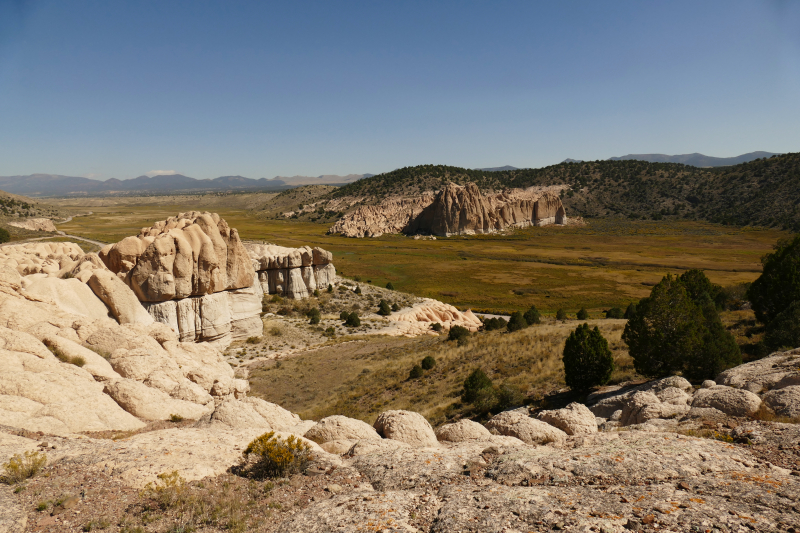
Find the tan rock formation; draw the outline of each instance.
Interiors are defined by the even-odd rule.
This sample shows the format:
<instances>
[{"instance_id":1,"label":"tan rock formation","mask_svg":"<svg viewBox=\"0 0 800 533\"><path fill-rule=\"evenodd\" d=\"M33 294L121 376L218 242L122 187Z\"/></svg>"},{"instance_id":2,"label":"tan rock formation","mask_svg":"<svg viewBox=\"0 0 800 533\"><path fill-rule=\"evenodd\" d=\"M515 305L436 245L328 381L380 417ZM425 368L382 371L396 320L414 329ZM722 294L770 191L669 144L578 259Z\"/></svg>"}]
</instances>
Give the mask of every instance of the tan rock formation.
<instances>
[{"instance_id":1,"label":"tan rock formation","mask_svg":"<svg viewBox=\"0 0 800 533\"><path fill-rule=\"evenodd\" d=\"M386 317L397 325L400 334L413 336L432 332L431 325L437 323L441 324L446 330L456 325L464 327L471 331L477 331L483 325L478 318L469 310L462 312L448 304L431 299L425 299L409 308L405 308Z\"/></svg>"},{"instance_id":2,"label":"tan rock formation","mask_svg":"<svg viewBox=\"0 0 800 533\"><path fill-rule=\"evenodd\" d=\"M120 324L149 324L153 322L153 318L147 313L132 290L117 277L107 270L95 269L88 281L88 285L99 299L105 303Z\"/></svg>"},{"instance_id":3,"label":"tan rock formation","mask_svg":"<svg viewBox=\"0 0 800 533\"><path fill-rule=\"evenodd\" d=\"M57 231L56 227L51 219L43 218L30 218L23 221L15 222L9 222L8 225L33 231L38 231L53 232Z\"/></svg>"},{"instance_id":4,"label":"tan rock formation","mask_svg":"<svg viewBox=\"0 0 800 533\"><path fill-rule=\"evenodd\" d=\"M539 420L530 417L525 409L519 409L514 411L507 411L499 414L490 419L486 424L487 429L494 434L515 437L528 444L562 443L568 435L559 429Z\"/></svg>"},{"instance_id":5,"label":"tan rock formation","mask_svg":"<svg viewBox=\"0 0 800 533\"><path fill-rule=\"evenodd\" d=\"M392 410L380 414L373 426L382 437L402 442L414 447L434 447L438 445L438 440L429 422L421 415L415 412L399 410Z\"/></svg>"},{"instance_id":6,"label":"tan rock formation","mask_svg":"<svg viewBox=\"0 0 800 533\"><path fill-rule=\"evenodd\" d=\"M581 435L597 433L598 429L596 419L594 415L585 405L573 402L563 409L542 411L538 414L537 418L563 431L568 435Z\"/></svg>"},{"instance_id":7,"label":"tan rock formation","mask_svg":"<svg viewBox=\"0 0 800 533\"><path fill-rule=\"evenodd\" d=\"M444 424L435 431L436 436L439 441L448 442L464 442L481 440L488 441L492 439L492 434L485 427L478 423L467 419L463 419L454 423Z\"/></svg>"},{"instance_id":8,"label":"tan rock formation","mask_svg":"<svg viewBox=\"0 0 800 533\"><path fill-rule=\"evenodd\" d=\"M293 299L301 299L307 297L319 288L323 289L336 282L335 268L332 263L332 253L317 247L288 248L269 244L245 243L245 247L257 273L258 281L264 294L276 294Z\"/></svg>"},{"instance_id":9,"label":"tan rock formation","mask_svg":"<svg viewBox=\"0 0 800 533\"><path fill-rule=\"evenodd\" d=\"M355 440L368 439L380 439L380 437L375 429L365 422L339 415L334 415L322 419L304 435L305 438L321 444L331 441Z\"/></svg>"},{"instance_id":10,"label":"tan rock formation","mask_svg":"<svg viewBox=\"0 0 800 533\"><path fill-rule=\"evenodd\" d=\"M26 276L31 274L44 273L54 275L61 270L73 266L75 261L84 255L82 250L76 243L42 242L32 242L23 244L11 245L0 247L0 265L6 265L18 271L21 275Z\"/></svg>"},{"instance_id":11,"label":"tan rock formation","mask_svg":"<svg viewBox=\"0 0 800 533\"><path fill-rule=\"evenodd\" d=\"M509 227L524 227L533 225L566 224L566 215L556 187L518 189L510 189L497 193L482 194L474 182L463 186L449 182L444 188L435 194L427 193L411 198L387 198L377 205L360 206L340 219L329 229L329 233L337 233L352 237L377 237L385 233L430 234L446 236L494 233Z\"/></svg>"}]
</instances>

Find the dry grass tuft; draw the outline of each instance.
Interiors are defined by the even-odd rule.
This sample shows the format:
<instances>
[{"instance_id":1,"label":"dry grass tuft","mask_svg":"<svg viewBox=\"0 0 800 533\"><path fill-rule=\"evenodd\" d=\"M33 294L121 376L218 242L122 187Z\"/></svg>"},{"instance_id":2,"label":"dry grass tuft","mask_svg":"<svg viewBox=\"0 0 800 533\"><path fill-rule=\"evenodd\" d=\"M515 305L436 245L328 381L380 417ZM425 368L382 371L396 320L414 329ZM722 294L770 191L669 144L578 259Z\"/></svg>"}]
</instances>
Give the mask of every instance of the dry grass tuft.
<instances>
[{"instance_id":1,"label":"dry grass tuft","mask_svg":"<svg viewBox=\"0 0 800 533\"><path fill-rule=\"evenodd\" d=\"M0 480L7 484L16 484L33 477L45 466L47 459L46 454L34 451L29 451L22 454L14 454L8 462L3 465L5 474Z\"/></svg>"}]
</instances>

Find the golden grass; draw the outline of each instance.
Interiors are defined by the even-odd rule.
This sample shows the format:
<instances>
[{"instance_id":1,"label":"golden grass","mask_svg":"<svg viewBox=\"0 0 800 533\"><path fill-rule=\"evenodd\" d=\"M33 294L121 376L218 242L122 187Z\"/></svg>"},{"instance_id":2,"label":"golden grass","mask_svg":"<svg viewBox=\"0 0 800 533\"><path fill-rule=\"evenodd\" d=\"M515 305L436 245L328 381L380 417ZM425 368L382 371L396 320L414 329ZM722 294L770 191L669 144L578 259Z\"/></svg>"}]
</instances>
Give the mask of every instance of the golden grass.
<instances>
[{"instance_id":1,"label":"golden grass","mask_svg":"<svg viewBox=\"0 0 800 533\"><path fill-rule=\"evenodd\" d=\"M391 409L407 409L420 412L436 425L465 410L459 397L464 381L471 371L480 366L496 384L506 383L526 393L529 398L536 399L546 393L565 386L561 357L566 336L580 323L570 321L534 326L516 333L486 332L471 335L467 345L460 347L443 336L411 339L379 337L361 340L346 340L278 362L270 362L250 373L252 394L279 404L308 418L318 419L333 414L343 414L372 423L380 412ZM590 326L598 325L611 346L617 366L611 381L620 381L636 377L621 337L624 320L589 320ZM433 356L437 364L420 379L408 380L410 369L427 356Z\"/></svg>"},{"instance_id":2,"label":"golden grass","mask_svg":"<svg viewBox=\"0 0 800 533\"><path fill-rule=\"evenodd\" d=\"M703 268L712 281L726 286L754 280L760 272L760 259L785 232L760 228L741 228L691 221L634 221L615 219L591 219L585 227L555 227L529 228L504 235L440 238L435 241L417 240L390 234L376 239L353 239L325 234L329 225L262 218L250 211L257 202L242 194L215 200L210 195L169 205L165 200L125 199L125 205L95 205L99 199L91 199L93 214L60 226L66 232L106 242L116 242L148 225L191 207L217 210L244 239L267 241L286 246L317 245L332 251L337 270L349 277L358 276L382 287L390 280L397 290L438 299L465 308L511 311L535 305L550 315L561 307L573 313L584 306L593 317L599 317L602 310L615 306L623 307L649 294L650 288L667 273L679 273L690 268ZM70 199L69 205L74 208L80 201ZM106 199L109 204L120 200Z\"/></svg>"}]
</instances>

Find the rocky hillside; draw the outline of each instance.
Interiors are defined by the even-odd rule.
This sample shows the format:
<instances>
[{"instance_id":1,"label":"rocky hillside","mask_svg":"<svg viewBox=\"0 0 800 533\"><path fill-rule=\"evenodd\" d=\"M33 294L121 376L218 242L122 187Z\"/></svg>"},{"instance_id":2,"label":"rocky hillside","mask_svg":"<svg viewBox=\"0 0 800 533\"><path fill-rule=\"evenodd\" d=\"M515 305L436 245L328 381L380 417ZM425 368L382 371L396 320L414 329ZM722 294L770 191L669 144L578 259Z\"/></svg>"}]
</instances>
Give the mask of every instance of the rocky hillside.
<instances>
[{"instance_id":1,"label":"rocky hillside","mask_svg":"<svg viewBox=\"0 0 800 533\"><path fill-rule=\"evenodd\" d=\"M27 236L39 231L56 231L51 219L66 218L68 215L66 211L51 205L30 198L9 193L0 190L0 226L6 229L12 235Z\"/></svg>"},{"instance_id":2,"label":"rocky hillside","mask_svg":"<svg viewBox=\"0 0 800 533\"><path fill-rule=\"evenodd\" d=\"M450 182L462 185L473 183L484 193L495 193L504 189L552 186L567 186L561 194L564 207L569 216L593 217L618 216L653 219L670 218L697 219L736 225L755 225L800 230L800 153L790 153L732 166L703 169L675 163L650 163L636 160L565 163L538 169L523 169L495 172L436 165L408 167L357 181L311 200L307 199L305 209L293 212L301 218L328 220L335 215L340 217L362 205L376 205L387 199L398 197L413 197L442 190Z\"/></svg>"}]
</instances>

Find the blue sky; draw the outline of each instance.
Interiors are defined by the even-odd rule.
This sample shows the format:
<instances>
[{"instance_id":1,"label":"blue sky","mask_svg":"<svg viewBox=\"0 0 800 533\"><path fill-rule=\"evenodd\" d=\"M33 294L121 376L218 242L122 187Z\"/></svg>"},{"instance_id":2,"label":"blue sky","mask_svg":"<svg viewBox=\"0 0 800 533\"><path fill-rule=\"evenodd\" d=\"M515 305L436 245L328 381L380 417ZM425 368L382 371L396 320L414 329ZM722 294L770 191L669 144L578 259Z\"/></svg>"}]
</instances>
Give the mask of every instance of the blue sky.
<instances>
[{"instance_id":1,"label":"blue sky","mask_svg":"<svg viewBox=\"0 0 800 533\"><path fill-rule=\"evenodd\" d=\"M568 158L600 159L632 153L703 153L714 156L731 156L756 150L779 152L800 151L800 1L627 1L421 2L399 1L332 2L140 1L40 1L0 0L0 175L51 173L125 179L153 170L173 170L199 179L238 174L253 178L293 175L376 173L411 165L433 163L472 167L508 165L540 167Z\"/></svg>"}]
</instances>

